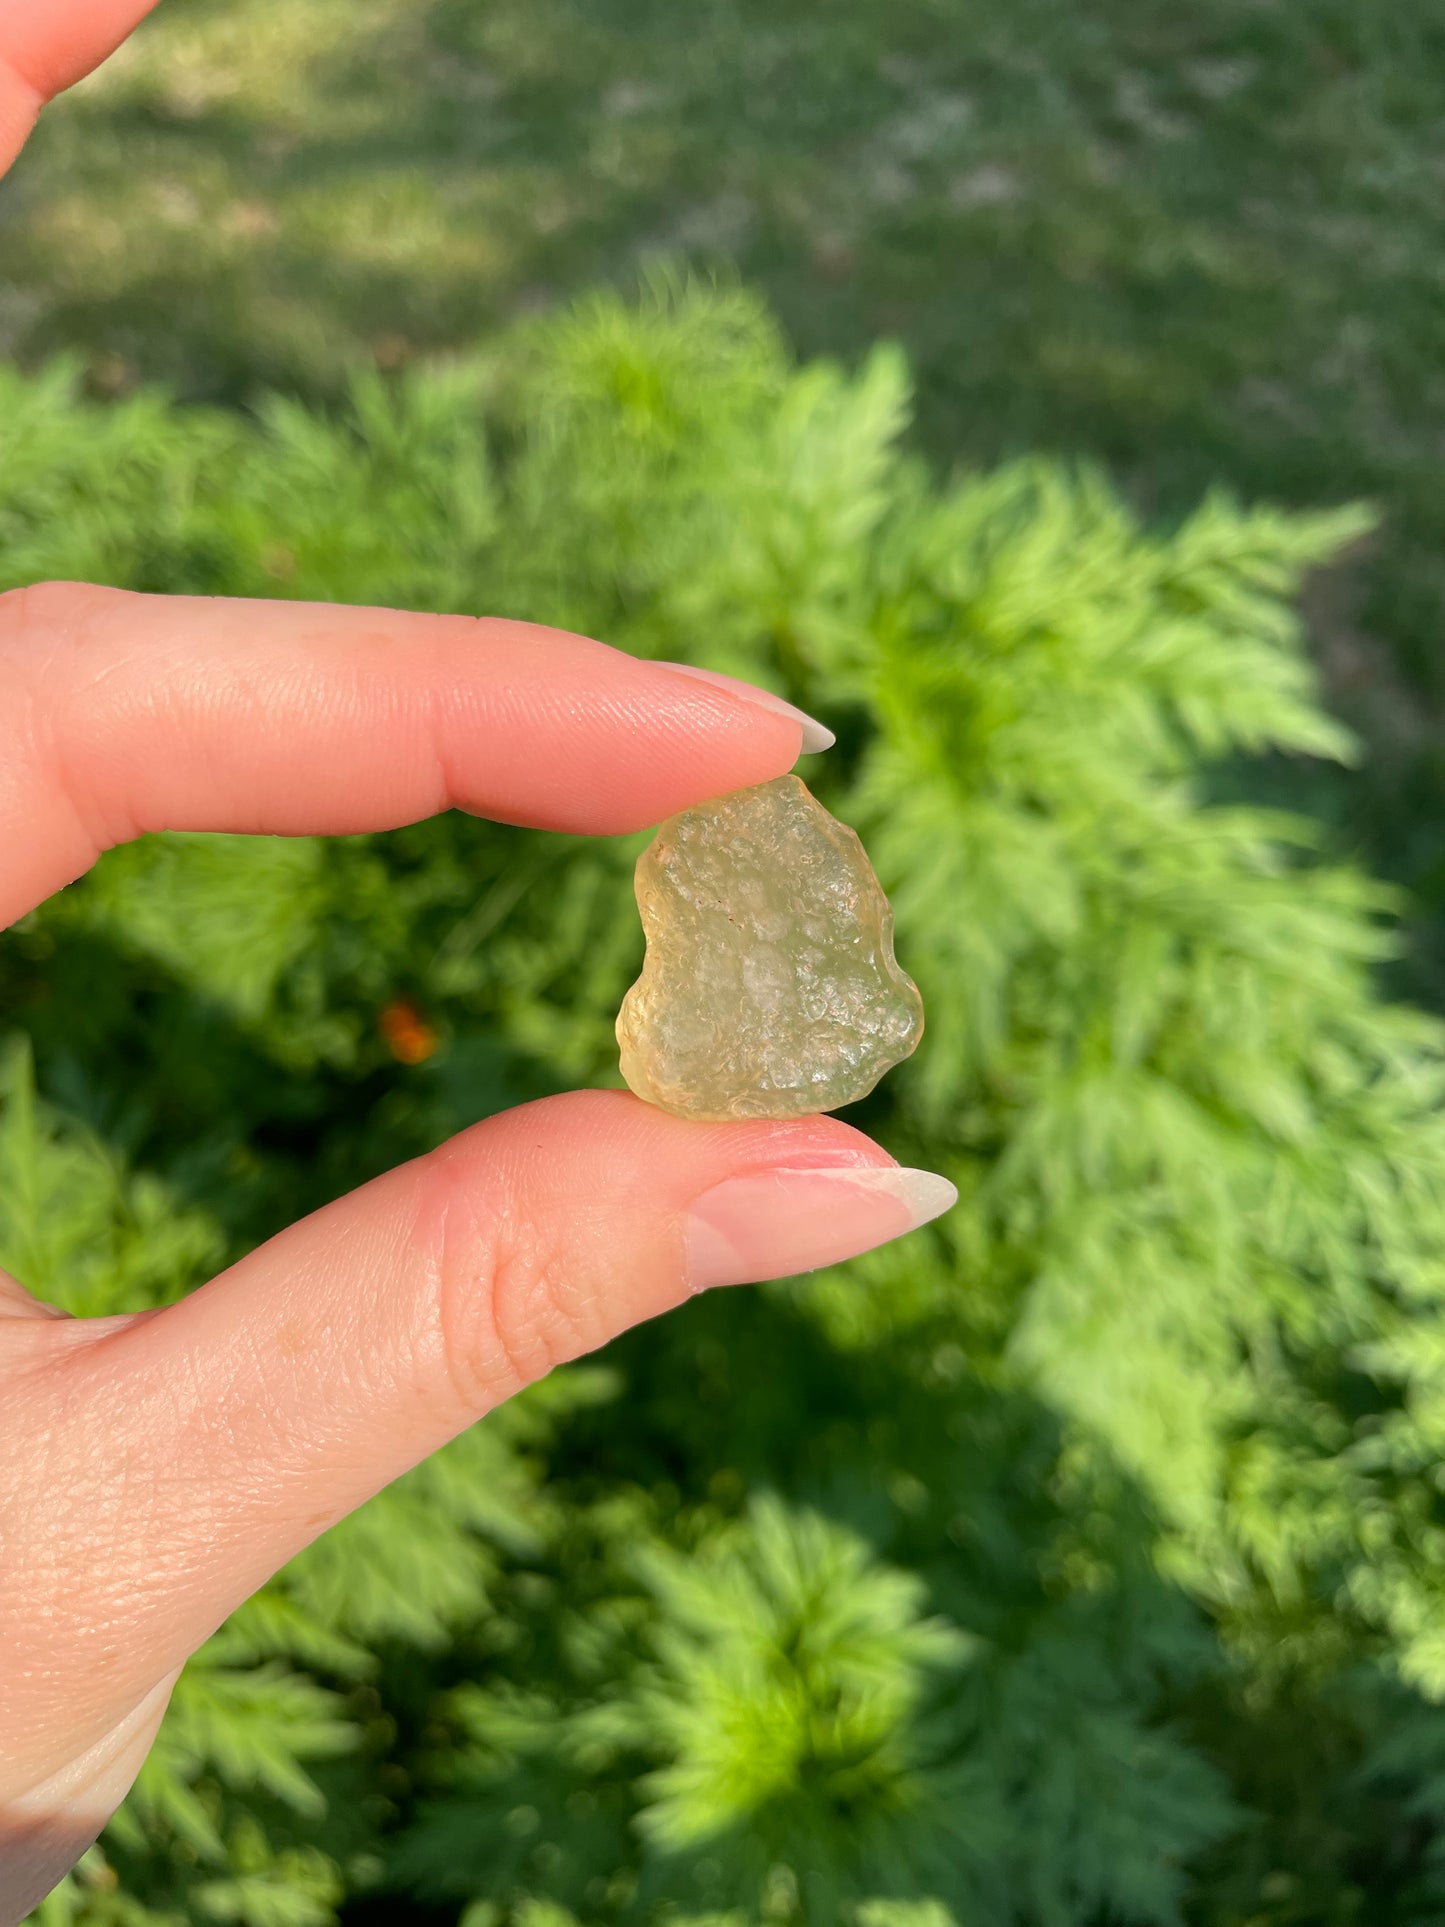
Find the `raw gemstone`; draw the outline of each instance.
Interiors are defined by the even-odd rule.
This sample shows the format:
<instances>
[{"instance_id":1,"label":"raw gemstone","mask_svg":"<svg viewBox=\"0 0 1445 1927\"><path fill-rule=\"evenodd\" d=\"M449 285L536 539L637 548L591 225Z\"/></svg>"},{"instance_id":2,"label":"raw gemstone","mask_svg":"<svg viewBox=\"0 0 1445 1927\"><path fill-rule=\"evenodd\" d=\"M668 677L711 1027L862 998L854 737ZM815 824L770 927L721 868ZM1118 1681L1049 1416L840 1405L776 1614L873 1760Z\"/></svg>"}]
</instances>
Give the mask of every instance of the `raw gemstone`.
<instances>
[{"instance_id":1,"label":"raw gemstone","mask_svg":"<svg viewBox=\"0 0 1445 1927\"><path fill-rule=\"evenodd\" d=\"M783 1118L829 1111L858 1100L916 1047L923 1030L922 998L894 960L892 911L856 834L829 814L796 776L789 775L695 805L665 822L636 866L636 892L647 944L643 973L627 994L617 1020L622 1076L635 1094L677 1115L706 1119Z\"/></svg>"}]
</instances>

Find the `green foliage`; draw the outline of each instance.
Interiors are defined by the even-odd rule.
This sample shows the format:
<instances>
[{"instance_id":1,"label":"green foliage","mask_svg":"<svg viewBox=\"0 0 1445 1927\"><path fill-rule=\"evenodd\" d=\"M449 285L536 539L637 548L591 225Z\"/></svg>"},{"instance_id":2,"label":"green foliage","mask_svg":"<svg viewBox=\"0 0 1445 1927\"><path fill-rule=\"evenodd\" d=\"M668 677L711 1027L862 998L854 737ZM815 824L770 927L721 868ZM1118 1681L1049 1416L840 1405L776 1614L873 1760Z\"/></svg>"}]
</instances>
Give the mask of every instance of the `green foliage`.
<instances>
[{"instance_id":1,"label":"green foliage","mask_svg":"<svg viewBox=\"0 0 1445 1927\"><path fill-rule=\"evenodd\" d=\"M279 403L227 420L140 398L97 408L60 368L0 396L0 588L44 572L211 593L327 597L522 615L749 674L828 718L840 742L808 777L870 844L930 1014L924 1047L857 1114L896 1154L954 1176L962 1205L931 1232L816 1278L701 1301L524 1395L302 1554L196 1656L136 1796L40 1916L46 1927L150 1927L183 1919L322 1924L350 1902L486 1926L1102 1927L1102 1922L1406 1927L1444 1908L1445 1553L1435 1473L1445 1446L1445 1039L1436 1023L1379 996L1396 905L1295 818L1238 800L1241 758L1349 755L1318 699L1293 600L1303 576L1365 526L1356 512L1293 516L1212 499L1175 528L1143 528L1097 475L1031 462L938 485L907 448L909 372L897 352L795 369L757 301L656 276L637 310L601 297L455 365L363 380L332 415ZM626 876L636 845L571 842L449 818L382 837L280 844L163 836L118 852L5 940L0 985L15 1030L0 1100L0 1263L76 1310L163 1302L297 1213L504 1103L578 1082L616 1081L610 1022L641 949ZM399 998L423 1015L436 1050L400 1064L379 1018Z\"/></svg>"}]
</instances>

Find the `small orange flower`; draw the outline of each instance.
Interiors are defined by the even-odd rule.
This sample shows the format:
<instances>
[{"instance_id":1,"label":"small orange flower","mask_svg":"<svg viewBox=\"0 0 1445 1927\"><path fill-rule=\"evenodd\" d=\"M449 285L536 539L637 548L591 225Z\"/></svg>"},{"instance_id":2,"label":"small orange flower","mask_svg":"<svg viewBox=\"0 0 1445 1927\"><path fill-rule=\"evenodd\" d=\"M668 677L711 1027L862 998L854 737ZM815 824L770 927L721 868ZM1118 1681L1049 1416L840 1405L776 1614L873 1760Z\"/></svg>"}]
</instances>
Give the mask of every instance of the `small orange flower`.
<instances>
[{"instance_id":1,"label":"small orange flower","mask_svg":"<svg viewBox=\"0 0 1445 1927\"><path fill-rule=\"evenodd\" d=\"M398 1061L410 1065L422 1063L435 1053L439 1041L437 1032L422 1016L414 1004L404 998L396 998L389 1002L379 1014L378 1027L392 1054Z\"/></svg>"}]
</instances>

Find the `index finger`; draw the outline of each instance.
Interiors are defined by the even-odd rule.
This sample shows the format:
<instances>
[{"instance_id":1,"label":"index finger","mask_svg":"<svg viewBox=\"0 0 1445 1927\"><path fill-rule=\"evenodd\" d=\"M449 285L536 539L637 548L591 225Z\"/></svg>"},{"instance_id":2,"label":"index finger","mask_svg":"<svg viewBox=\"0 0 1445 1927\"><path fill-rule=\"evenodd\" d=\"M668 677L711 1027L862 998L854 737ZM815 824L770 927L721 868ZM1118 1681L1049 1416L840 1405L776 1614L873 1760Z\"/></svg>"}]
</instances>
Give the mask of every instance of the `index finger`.
<instances>
[{"instance_id":1,"label":"index finger","mask_svg":"<svg viewBox=\"0 0 1445 1927\"><path fill-rule=\"evenodd\" d=\"M191 829L291 835L349 833L399 826L454 806L504 822L600 835L639 829L707 796L773 778L832 737L769 692L634 658L595 640L523 622L301 603L155 596L61 582L0 594L0 928L87 869L103 849L154 829Z\"/></svg>"},{"instance_id":2,"label":"index finger","mask_svg":"<svg viewBox=\"0 0 1445 1927\"><path fill-rule=\"evenodd\" d=\"M153 7L156 0L0 0L0 173L4 172L21 148L42 105L97 66Z\"/></svg>"}]
</instances>

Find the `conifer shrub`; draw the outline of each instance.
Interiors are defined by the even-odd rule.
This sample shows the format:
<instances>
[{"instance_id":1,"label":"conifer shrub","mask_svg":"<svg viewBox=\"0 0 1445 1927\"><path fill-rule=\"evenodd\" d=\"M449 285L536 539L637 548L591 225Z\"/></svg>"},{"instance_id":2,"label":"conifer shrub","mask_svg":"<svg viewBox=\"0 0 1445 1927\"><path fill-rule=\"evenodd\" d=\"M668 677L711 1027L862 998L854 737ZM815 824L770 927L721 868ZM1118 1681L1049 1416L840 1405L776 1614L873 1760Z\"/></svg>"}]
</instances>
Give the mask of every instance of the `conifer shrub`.
<instances>
[{"instance_id":1,"label":"conifer shrub","mask_svg":"<svg viewBox=\"0 0 1445 1927\"><path fill-rule=\"evenodd\" d=\"M451 364L359 378L335 414L270 397L245 417L180 408L155 392L96 406L69 367L0 376L0 588L57 575L156 589L521 615L757 678L827 718L840 739L808 779L869 844L930 1015L924 1047L854 1113L892 1152L956 1180L959 1210L903 1244L803 1280L707 1297L523 1394L300 1554L194 1657L133 1797L37 1917L48 1927L322 1927L339 1918L495 1927L1165 1927L1405 1927L1445 1909L1445 1512L1445 1138L1440 1025L1381 996L1395 904L1292 816L1239 801L1245 759L1350 755L1318 697L1293 592L1365 524L1355 509L1303 517L1211 499L1176 528L1146 528L1098 475L1034 461L939 482L908 450L909 372L897 351L798 368L750 295L659 279L636 306L603 296ZM628 878L641 839L583 842L453 818L331 843L167 835L118 850L0 945L0 1263L78 1313L166 1303L299 1213L507 1103L616 1076L612 1018L642 950Z\"/></svg>"}]
</instances>

